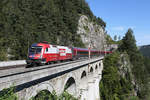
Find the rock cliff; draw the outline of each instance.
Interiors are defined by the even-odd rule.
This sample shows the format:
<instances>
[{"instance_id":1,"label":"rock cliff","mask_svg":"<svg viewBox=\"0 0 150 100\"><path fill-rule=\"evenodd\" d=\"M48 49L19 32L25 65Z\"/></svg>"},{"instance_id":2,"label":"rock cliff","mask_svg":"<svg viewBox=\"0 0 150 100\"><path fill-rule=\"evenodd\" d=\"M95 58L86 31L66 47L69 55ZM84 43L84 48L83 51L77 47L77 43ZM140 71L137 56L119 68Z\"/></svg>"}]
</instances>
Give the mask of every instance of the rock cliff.
<instances>
[{"instance_id":1,"label":"rock cliff","mask_svg":"<svg viewBox=\"0 0 150 100\"><path fill-rule=\"evenodd\" d=\"M137 96L137 92L138 86L135 81L134 75L132 73L133 71L132 70L133 66L130 61L129 58L128 54L124 53L125 54L121 54L120 57L119 62L118 60L118 64L117 68L118 66L118 71L121 76L125 79L131 81L132 84L134 88L133 87L133 92L131 92L132 94L130 95Z\"/></svg>"},{"instance_id":2,"label":"rock cliff","mask_svg":"<svg viewBox=\"0 0 150 100\"><path fill-rule=\"evenodd\" d=\"M81 36L82 41L85 45L86 48L90 48L89 47L93 49L102 50L104 50L104 46L106 45L106 41L105 36L106 38L105 29L101 27L101 26L90 20L87 16L83 15L82 15L79 20L78 24L78 28L77 33L78 34Z\"/></svg>"}]
</instances>

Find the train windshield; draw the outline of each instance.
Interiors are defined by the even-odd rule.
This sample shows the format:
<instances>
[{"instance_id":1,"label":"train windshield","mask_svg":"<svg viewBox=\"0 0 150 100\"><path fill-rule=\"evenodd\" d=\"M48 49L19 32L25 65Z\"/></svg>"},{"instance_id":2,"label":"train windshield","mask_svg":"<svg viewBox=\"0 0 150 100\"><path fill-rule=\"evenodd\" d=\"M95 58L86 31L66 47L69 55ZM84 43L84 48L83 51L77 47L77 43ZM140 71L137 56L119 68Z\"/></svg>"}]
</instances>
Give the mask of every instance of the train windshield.
<instances>
[{"instance_id":1,"label":"train windshield","mask_svg":"<svg viewBox=\"0 0 150 100\"><path fill-rule=\"evenodd\" d=\"M37 54L41 53L42 47L43 46L34 46L36 47L31 47L29 51L29 52L33 54Z\"/></svg>"}]
</instances>

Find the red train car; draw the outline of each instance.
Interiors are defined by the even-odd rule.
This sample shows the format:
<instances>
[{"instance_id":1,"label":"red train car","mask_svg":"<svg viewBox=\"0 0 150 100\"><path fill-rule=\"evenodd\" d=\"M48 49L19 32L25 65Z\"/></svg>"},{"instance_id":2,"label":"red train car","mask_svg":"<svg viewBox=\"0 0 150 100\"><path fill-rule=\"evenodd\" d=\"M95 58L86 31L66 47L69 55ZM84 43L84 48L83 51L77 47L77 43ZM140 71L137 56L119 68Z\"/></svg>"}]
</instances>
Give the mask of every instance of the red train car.
<instances>
[{"instance_id":1,"label":"red train car","mask_svg":"<svg viewBox=\"0 0 150 100\"><path fill-rule=\"evenodd\" d=\"M73 57L73 58L77 58L77 59L82 57L86 58L85 57L87 58L88 57L100 56L100 51L91 49L82 48L72 47Z\"/></svg>"},{"instance_id":2,"label":"red train car","mask_svg":"<svg viewBox=\"0 0 150 100\"><path fill-rule=\"evenodd\" d=\"M56 61L71 60L72 58L72 52L71 48L64 46L57 46L46 43L34 43L34 45L33 43L29 49L28 55L28 59L26 61L28 65L39 64L46 64L46 63L48 64L50 62Z\"/></svg>"}]
</instances>

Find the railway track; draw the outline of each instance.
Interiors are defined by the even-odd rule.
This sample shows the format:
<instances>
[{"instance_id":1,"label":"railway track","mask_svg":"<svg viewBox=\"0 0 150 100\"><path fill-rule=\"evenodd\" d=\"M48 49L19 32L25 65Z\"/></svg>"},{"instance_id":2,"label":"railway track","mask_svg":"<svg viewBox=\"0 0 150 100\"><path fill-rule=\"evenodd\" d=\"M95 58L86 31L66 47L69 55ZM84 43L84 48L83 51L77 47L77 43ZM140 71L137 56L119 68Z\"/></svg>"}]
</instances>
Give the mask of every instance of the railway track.
<instances>
[{"instance_id":1,"label":"railway track","mask_svg":"<svg viewBox=\"0 0 150 100\"><path fill-rule=\"evenodd\" d=\"M17 65L13 66L9 66L4 68L5 67L1 67L0 72L0 78L8 77L11 76L25 73L32 72L36 71L50 68L59 67L62 65L65 65L78 62L88 60L86 59L77 59L79 60L72 61L64 62L53 64L41 66L32 67L26 68L25 66L27 65L22 65L18 66L20 65L15 66Z\"/></svg>"}]
</instances>

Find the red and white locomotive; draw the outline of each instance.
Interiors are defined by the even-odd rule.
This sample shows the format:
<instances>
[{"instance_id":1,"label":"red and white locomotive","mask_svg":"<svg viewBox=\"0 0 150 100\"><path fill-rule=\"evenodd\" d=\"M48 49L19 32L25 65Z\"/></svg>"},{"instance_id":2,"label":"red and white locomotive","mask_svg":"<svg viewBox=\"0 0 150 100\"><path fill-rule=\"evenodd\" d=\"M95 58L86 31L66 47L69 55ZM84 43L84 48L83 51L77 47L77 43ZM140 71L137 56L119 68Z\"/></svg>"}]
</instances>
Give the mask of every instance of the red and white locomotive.
<instances>
[{"instance_id":1,"label":"red and white locomotive","mask_svg":"<svg viewBox=\"0 0 150 100\"><path fill-rule=\"evenodd\" d=\"M49 64L50 62L63 61L68 60L72 60L77 59L83 57L89 57L90 54L90 57L96 56L100 56L101 53L105 53L100 51L95 50L91 50L84 48L71 47L71 48L66 46L62 46L52 45L45 42L40 42L42 43L36 43L32 44L30 48L29 47L28 57L27 61L26 59L27 65L40 64ZM111 52L106 52L109 53Z\"/></svg>"}]
</instances>

